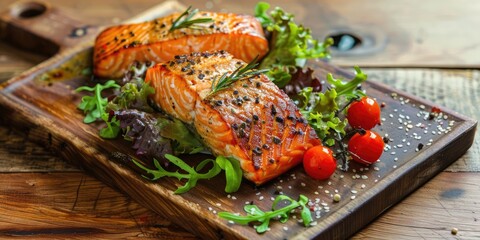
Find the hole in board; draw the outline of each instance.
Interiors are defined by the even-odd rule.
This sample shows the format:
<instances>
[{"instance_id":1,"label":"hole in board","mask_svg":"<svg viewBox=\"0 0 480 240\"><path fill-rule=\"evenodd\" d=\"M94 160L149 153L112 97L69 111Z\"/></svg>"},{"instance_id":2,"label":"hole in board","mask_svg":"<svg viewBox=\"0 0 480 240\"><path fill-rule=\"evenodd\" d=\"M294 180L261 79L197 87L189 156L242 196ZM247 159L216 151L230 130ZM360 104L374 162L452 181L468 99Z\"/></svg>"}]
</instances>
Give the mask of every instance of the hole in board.
<instances>
[{"instance_id":1,"label":"hole in board","mask_svg":"<svg viewBox=\"0 0 480 240\"><path fill-rule=\"evenodd\" d=\"M333 34L327 37L330 37L334 40L334 44L331 46L339 51L347 51L352 49L362 44L362 40L358 37L352 34L346 33L336 33L338 34Z\"/></svg>"},{"instance_id":2,"label":"hole in board","mask_svg":"<svg viewBox=\"0 0 480 240\"><path fill-rule=\"evenodd\" d=\"M36 17L43 14L47 9L47 8L44 4L35 2L24 2L16 4L11 8L11 14L16 17L25 19L27 18L31 18Z\"/></svg>"}]
</instances>

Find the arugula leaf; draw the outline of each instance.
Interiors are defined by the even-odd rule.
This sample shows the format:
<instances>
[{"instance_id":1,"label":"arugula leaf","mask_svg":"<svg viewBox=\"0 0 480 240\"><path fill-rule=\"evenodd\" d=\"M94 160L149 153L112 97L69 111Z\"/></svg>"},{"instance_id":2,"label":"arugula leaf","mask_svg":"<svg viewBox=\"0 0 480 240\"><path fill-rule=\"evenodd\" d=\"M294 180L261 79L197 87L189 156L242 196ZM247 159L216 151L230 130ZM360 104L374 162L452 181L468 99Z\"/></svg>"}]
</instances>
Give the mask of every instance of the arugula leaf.
<instances>
[{"instance_id":1,"label":"arugula leaf","mask_svg":"<svg viewBox=\"0 0 480 240\"><path fill-rule=\"evenodd\" d=\"M270 7L269 3L259 2L255 8L255 15L262 25L271 36L270 43L270 50L263 59L259 67L261 69L271 69L267 74L280 88L285 86L291 78L292 71L299 67L304 67L307 59L322 58L330 58L328 49L333 43L333 39L329 38L322 42L314 39L311 34L311 30L301 25L297 25L294 21L294 15L286 12L278 7L270 12L270 17L267 12Z\"/></svg>"},{"instance_id":2,"label":"arugula leaf","mask_svg":"<svg viewBox=\"0 0 480 240\"><path fill-rule=\"evenodd\" d=\"M120 86L116 84L114 80L110 80L103 84L97 84L93 87L84 86L80 87L75 90L76 92L85 91L94 92L94 96L83 96L81 102L78 107L79 109L83 110L86 115L84 119L84 123L91 123L97 120L102 118L102 114L104 114L107 103L108 103L107 98L102 98L101 92L106 89L113 88L119 88Z\"/></svg>"},{"instance_id":3,"label":"arugula leaf","mask_svg":"<svg viewBox=\"0 0 480 240\"><path fill-rule=\"evenodd\" d=\"M360 67L354 67L356 75L351 81L345 82L341 79L335 79L332 74L327 74L327 80L333 87L323 92L313 92L313 87L308 87L301 90L299 94L301 101L297 104L299 107L301 112L315 130L320 139L327 145L331 146L335 144L335 138L336 134L345 135L345 128L347 125L347 119L341 120L338 116L342 109L339 108L339 106L354 99L359 98L366 95L357 87L367 79L367 75L361 71Z\"/></svg>"},{"instance_id":4,"label":"arugula leaf","mask_svg":"<svg viewBox=\"0 0 480 240\"><path fill-rule=\"evenodd\" d=\"M176 177L178 180L187 179L187 182L182 186L177 189L174 193L177 194L181 194L186 192L196 186L198 180L212 178L219 174L222 170L225 170L226 182L225 192L229 193L237 191L240 186L242 178L242 171L239 162L235 158L219 156L215 160L211 159L206 159L199 163L196 167L192 167L179 158L169 154L165 154L165 158L171 163L180 168L183 172L176 171L172 172L165 170L158 161L157 159L153 159L156 170L150 169L146 167L141 163L132 158L131 159L135 165L152 176L150 177L143 175L144 178L154 181L164 177ZM199 173L204 169L206 165L210 164L214 165L205 173Z\"/></svg>"},{"instance_id":5,"label":"arugula leaf","mask_svg":"<svg viewBox=\"0 0 480 240\"><path fill-rule=\"evenodd\" d=\"M278 195L272 204L271 211L267 211L265 212L261 210L255 205L245 205L244 210L247 214L246 216L242 216L237 214L226 212L220 212L218 215L222 218L233 221L239 224L245 225L254 222L258 222L261 224L255 226L257 233L262 233L267 231L271 220L278 220L282 223L285 223L294 209L301 207L301 216L305 227L309 227L313 220L308 206L307 204L309 200L306 196L302 195L299 196L299 200L297 201L285 195ZM281 202L288 202L289 204L283 207L277 208Z\"/></svg>"},{"instance_id":6,"label":"arugula leaf","mask_svg":"<svg viewBox=\"0 0 480 240\"><path fill-rule=\"evenodd\" d=\"M242 180L242 176L243 176L241 167L240 166L240 162L236 159L232 157L230 157L218 156L216 159L216 163L225 171L226 179L226 183L225 192L230 193L238 191L240 187Z\"/></svg>"},{"instance_id":7,"label":"arugula leaf","mask_svg":"<svg viewBox=\"0 0 480 240\"><path fill-rule=\"evenodd\" d=\"M175 177L180 180L183 179L187 179L187 182L182 186L177 189L174 193L177 194L181 194L186 192L196 186L198 180L203 179L208 179L212 178L217 175L221 172L221 168L215 162L213 159L207 159L201 162L197 168L195 169L191 167L179 158L169 154L166 154L165 157L167 159L172 163L187 173L181 173L177 170L176 172L170 172L164 169L156 159L154 159L154 164L157 170L152 170L146 167L142 164L132 159L135 165L136 165L147 173L152 175L152 178L145 176L144 177L153 181L159 179L163 177ZM205 173L199 173L200 170L209 163L213 164L212 168Z\"/></svg>"},{"instance_id":8,"label":"arugula leaf","mask_svg":"<svg viewBox=\"0 0 480 240\"><path fill-rule=\"evenodd\" d=\"M98 120L103 120L107 124L106 128L100 129L100 136L104 138L115 138L118 134L120 129L119 126L119 122L114 119L110 118L110 115L106 111L106 107L109 99L102 97L102 91L108 89L112 88L117 89L121 87L113 80L109 80L104 84L97 84L93 87L84 86L80 87L75 90L76 92L85 91L93 92L95 94L92 96L83 96L81 102L78 106L79 109L84 111L86 115L84 119L84 123L90 123L94 122Z\"/></svg>"}]
</instances>

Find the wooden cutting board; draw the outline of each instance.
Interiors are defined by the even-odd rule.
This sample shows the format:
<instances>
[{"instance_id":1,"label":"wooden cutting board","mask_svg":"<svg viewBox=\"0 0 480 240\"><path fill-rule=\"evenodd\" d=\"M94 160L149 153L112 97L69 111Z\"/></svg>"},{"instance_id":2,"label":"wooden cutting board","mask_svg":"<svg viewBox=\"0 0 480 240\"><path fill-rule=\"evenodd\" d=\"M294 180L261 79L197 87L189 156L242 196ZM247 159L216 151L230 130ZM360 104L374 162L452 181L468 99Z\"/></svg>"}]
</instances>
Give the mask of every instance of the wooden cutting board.
<instances>
[{"instance_id":1,"label":"wooden cutting board","mask_svg":"<svg viewBox=\"0 0 480 240\"><path fill-rule=\"evenodd\" d=\"M258 234L249 226L232 225L215 214L222 211L243 213L244 203L252 201L264 210L268 210L272 202L271 198L277 196L279 191L295 199L302 193L318 204L319 214L316 225L308 228L291 219L285 224L273 222L270 230L261 237L280 239L291 238L301 239L317 237L331 239L345 238L356 232L386 209L416 189L463 154L472 144L477 122L440 106L445 118L430 120L423 119L435 104L377 83L367 82L364 87L370 95L385 103L382 113L383 123L376 129L382 136L388 134L390 150L384 152L381 161L367 168L352 163L348 172L337 171L329 181L315 181L306 176L301 166L260 188L245 181L238 192L230 195L223 192L224 181L221 177L199 182L197 187L186 194L176 195L172 192L182 183L175 179L164 179L153 183L144 179L129 167L112 160L110 156L112 152L133 153L128 143L120 139L115 141L100 139L97 126L82 124L83 114L76 108L82 95L72 92L76 87L89 83L90 79L82 74L83 70L91 66L92 40L101 28L85 26L79 21L74 21L55 8L47 6L44 12L37 5L31 15L36 12L42 14L25 18L12 10L1 15L2 31L13 41L27 47L34 42L43 46L51 53L60 50L54 57L1 85L0 98L1 119L28 133L31 138L54 149L67 160L83 168L97 178L127 194L141 204L170 219L195 234L204 238L257 238ZM352 74L323 62L312 62L318 77L323 78L328 71L339 77L351 78ZM156 7L164 14L176 11L184 11L184 7L171 1ZM336 192L342 196L340 203L333 203L332 196ZM64 19L65 25L52 25L52 19Z\"/></svg>"}]
</instances>

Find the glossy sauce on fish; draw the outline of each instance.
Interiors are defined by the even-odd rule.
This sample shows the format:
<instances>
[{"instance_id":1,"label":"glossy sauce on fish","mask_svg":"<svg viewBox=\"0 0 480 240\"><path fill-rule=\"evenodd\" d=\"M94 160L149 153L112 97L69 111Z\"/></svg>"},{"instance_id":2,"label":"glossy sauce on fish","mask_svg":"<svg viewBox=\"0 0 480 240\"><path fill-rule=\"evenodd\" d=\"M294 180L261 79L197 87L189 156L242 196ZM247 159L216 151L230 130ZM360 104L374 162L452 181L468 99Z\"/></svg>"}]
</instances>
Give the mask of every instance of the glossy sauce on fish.
<instances>
[{"instance_id":1,"label":"glossy sauce on fish","mask_svg":"<svg viewBox=\"0 0 480 240\"><path fill-rule=\"evenodd\" d=\"M245 61L249 62L257 56L261 59L268 51L268 43L260 23L252 16L227 13L199 12L195 18L211 18L213 22L196 24L195 27L185 28L169 31L173 23L180 15L179 13L144 23L114 26L106 29L96 38L94 50L94 74L99 77L108 78L118 78L122 76L133 61L159 63L171 60L176 55L188 54L192 52L198 52L220 50L224 50Z\"/></svg>"},{"instance_id":2,"label":"glossy sauce on fish","mask_svg":"<svg viewBox=\"0 0 480 240\"><path fill-rule=\"evenodd\" d=\"M174 60L162 64L158 64L147 71L146 81L155 88L155 93L152 97L155 103L167 113L193 126L203 141L215 155L233 156L239 160L245 177L258 185L278 176L300 163L306 150L315 145L319 145L320 141L315 132L307 123L291 99L263 74L240 79L227 88L212 94L212 81L225 73L229 74L246 63L223 51L210 53L193 53L189 55L176 56Z\"/></svg>"}]
</instances>

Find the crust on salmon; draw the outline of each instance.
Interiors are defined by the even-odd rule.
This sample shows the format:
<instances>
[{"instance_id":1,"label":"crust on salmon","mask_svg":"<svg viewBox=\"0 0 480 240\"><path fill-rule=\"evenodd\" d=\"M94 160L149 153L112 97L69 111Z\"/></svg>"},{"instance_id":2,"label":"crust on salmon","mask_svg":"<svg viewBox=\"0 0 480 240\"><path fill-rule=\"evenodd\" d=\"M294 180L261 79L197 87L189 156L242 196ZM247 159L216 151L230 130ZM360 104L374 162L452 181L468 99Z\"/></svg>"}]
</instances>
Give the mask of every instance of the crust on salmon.
<instances>
[{"instance_id":1,"label":"crust on salmon","mask_svg":"<svg viewBox=\"0 0 480 240\"><path fill-rule=\"evenodd\" d=\"M185 28L169 31L172 24L180 15L179 13L170 15L166 17L143 23L114 26L106 29L97 36L94 49L94 74L99 77L116 78L123 76L128 67L135 61L161 63L172 59L176 55L188 54L192 52L198 52L224 50L245 61L249 62L257 56L261 59L268 51L268 42L265 37L260 23L252 16L227 13L200 12L193 18L212 18L213 22L197 24L194 28Z\"/></svg>"},{"instance_id":2,"label":"crust on salmon","mask_svg":"<svg viewBox=\"0 0 480 240\"><path fill-rule=\"evenodd\" d=\"M221 51L212 53L193 53L189 55L176 56L174 60L162 64L158 64L147 71L146 81L155 88L155 93L152 97L153 101L167 113L194 127L204 142L212 151L216 155L232 156L239 160L245 177L258 185L278 176L301 162L305 151L309 148L320 143L315 131L309 126L291 99L263 74L240 79L226 89L212 93L212 80L225 73L229 74L246 63L225 52Z\"/></svg>"}]
</instances>

